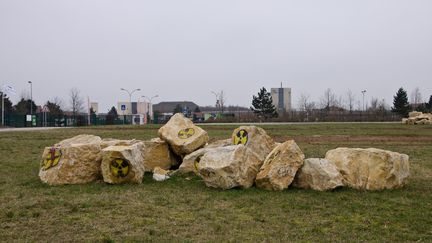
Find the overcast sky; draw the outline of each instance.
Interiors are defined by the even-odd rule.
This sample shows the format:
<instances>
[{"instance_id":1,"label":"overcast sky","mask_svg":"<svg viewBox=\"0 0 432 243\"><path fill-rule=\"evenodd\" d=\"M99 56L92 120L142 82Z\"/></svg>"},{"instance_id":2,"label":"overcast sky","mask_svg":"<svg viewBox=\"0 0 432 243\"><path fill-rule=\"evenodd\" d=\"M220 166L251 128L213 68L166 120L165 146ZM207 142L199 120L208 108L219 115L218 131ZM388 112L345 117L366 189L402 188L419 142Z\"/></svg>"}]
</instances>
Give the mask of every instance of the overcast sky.
<instances>
[{"instance_id":1,"label":"overcast sky","mask_svg":"<svg viewBox=\"0 0 432 243\"><path fill-rule=\"evenodd\" d=\"M425 100L432 94L432 0L375 0L303 1L203 0L114 1L104 0L51 0L0 0L0 84L6 83L13 86L19 94L11 99L15 103L21 94L29 91L28 79L33 82L33 96L38 105L57 96L63 98L64 105L68 106L68 92L73 87L79 88L83 95L100 104L100 111L105 111L119 100L128 100L128 94L120 91L121 87L128 89L142 88L141 92L133 96L133 101L142 95L150 96L159 95L155 102L166 101L191 100L200 105L214 105L215 99L211 91L225 90L228 104L250 106L252 96L263 86L267 88L278 87L282 81L285 87L291 87L295 107L301 93L309 94L317 102L327 87L342 97L350 88L360 100L363 88L367 90L366 96L368 100L372 97L384 98L390 105L398 88L402 86L410 93L415 87L419 87Z\"/></svg>"}]
</instances>

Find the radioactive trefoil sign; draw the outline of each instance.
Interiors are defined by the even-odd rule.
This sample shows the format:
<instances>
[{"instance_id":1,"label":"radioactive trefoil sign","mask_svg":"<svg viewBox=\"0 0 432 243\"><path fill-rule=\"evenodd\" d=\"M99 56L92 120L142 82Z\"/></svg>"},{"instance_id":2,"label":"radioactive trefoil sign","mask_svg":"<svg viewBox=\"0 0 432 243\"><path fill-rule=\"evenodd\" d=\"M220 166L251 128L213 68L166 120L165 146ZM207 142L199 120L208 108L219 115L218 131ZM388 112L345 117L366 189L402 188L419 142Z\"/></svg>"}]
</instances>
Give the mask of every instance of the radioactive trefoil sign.
<instances>
[{"instance_id":1,"label":"radioactive trefoil sign","mask_svg":"<svg viewBox=\"0 0 432 243\"><path fill-rule=\"evenodd\" d=\"M110 168L112 175L118 178L123 178L127 176L129 172L129 169L130 165L128 161L124 159L120 158L117 158L113 160L110 165Z\"/></svg>"},{"instance_id":2,"label":"radioactive trefoil sign","mask_svg":"<svg viewBox=\"0 0 432 243\"><path fill-rule=\"evenodd\" d=\"M242 129L239 131L238 131L234 137L234 142L233 140L234 145L242 144L245 145L248 141L248 132L246 130Z\"/></svg>"}]
</instances>

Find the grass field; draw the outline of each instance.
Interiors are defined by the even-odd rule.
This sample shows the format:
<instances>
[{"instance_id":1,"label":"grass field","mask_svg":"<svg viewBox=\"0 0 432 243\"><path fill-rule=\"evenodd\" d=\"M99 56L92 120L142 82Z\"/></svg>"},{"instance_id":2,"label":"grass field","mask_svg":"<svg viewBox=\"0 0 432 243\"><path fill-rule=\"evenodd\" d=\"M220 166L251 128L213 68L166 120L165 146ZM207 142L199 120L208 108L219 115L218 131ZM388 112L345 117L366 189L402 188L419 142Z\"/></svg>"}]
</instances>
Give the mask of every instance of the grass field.
<instances>
[{"instance_id":1,"label":"grass field","mask_svg":"<svg viewBox=\"0 0 432 243\"><path fill-rule=\"evenodd\" d=\"M56 242L83 241L119 242L128 241L224 242L263 241L277 242L284 241L355 241L398 242L432 242L432 126L409 126L397 124L293 124L295 125L261 125L278 142L295 139L307 157L323 157L327 150L342 146L351 147L375 147L409 154L411 163L411 179L409 185L402 189L377 192L357 191L345 188L330 192L317 192L310 190L289 189L282 192L270 192L253 188L246 190L233 189L225 191L207 188L198 177L175 177L165 182L154 182L148 173L141 185L110 185L100 182L83 185L74 185L51 187L40 182L38 175L40 157L44 147L78 134L95 134L103 138L136 139L149 139L157 136L157 126L135 127L100 127L28 132L0 132L0 242L33 241ZM209 133L211 140L228 138L235 126L203 126Z\"/></svg>"}]
</instances>

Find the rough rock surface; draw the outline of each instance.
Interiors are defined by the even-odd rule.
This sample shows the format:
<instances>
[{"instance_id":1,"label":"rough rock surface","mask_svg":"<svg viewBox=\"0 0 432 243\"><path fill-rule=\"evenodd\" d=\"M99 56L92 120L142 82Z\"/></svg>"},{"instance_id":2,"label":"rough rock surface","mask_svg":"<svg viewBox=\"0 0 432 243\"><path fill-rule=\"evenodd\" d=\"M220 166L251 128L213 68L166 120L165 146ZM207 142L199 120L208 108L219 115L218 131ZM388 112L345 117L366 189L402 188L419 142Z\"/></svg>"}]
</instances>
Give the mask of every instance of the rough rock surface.
<instances>
[{"instance_id":1,"label":"rough rock surface","mask_svg":"<svg viewBox=\"0 0 432 243\"><path fill-rule=\"evenodd\" d=\"M213 149L222 147L231 146L232 144L232 140L230 139L226 139L224 140L219 140L209 144L203 148L197 150L187 155L183 158L183 161L178 170L178 173L183 174L189 173L192 172L196 174L197 174L197 166L200 161L201 158L204 154Z\"/></svg>"},{"instance_id":2,"label":"rough rock surface","mask_svg":"<svg viewBox=\"0 0 432 243\"><path fill-rule=\"evenodd\" d=\"M168 142L173 152L180 156L183 156L192 152L204 146L208 142L209 138L207 132L201 128L193 124L193 122L189 119L184 117L183 114L177 113L169 120L167 124L160 128L158 132L160 138Z\"/></svg>"},{"instance_id":3,"label":"rough rock surface","mask_svg":"<svg viewBox=\"0 0 432 243\"><path fill-rule=\"evenodd\" d=\"M432 124L432 113L425 113L414 111L409 113L409 118L404 118L402 119L402 123L412 125L428 125Z\"/></svg>"},{"instance_id":4,"label":"rough rock surface","mask_svg":"<svg viewBox=\"0 0 432 243\"><path fill-rule=\"evenodd\" d=\"M129 146L138 143L142 142L143 141L132 139L134 140L121 140L109 138L107 139L103 139L101 143L101 149L108 148L106 147L113 146Z\"/></svg>"},{"instance_id":5,"label":"rough rock surface","mask_svg":"<svg viewBox=\"0 0 432 243\"><path fill-rule=\"evenodd\" d=\"M153 173L153 179L157 181L164 181L170 178L169 173L170 172L159 167L155 167Z\"/></svg>"},{"instance_id":6,"label":"rough rock surface","mask_svg":"<svg viewBox=\"0 0 432 243\"><path fill-rule=\"evenodd\" d=\"M258 158L256 154L249 151L249 149L242 145L235 146L230 146L211 149L202 156L198 165L198 174L203 180L208 187L227 189L238 187L243 188L248 188L253 185L256 175L262 163Z\"/></svg>"},{"instance_id":7,"label":"rough rock surface","mask_svg":"<svg viewBox=\"0 0 432 243\"><path fill-rule=\"evenodd\" d=\"M209 144L204 147L206 148L211 148L224 147L232 145L232 139L225 139L223 140L218 140Z\"/></svg>"},{"instance_id":8,"label":"rough rock surface","mask_svg":"<svg viewBox=\"0 0 432 243\"><path fill-rule=\"evenodd\" d=\"M257 176L255 182L257 187L268 190L283 190L289 187L294 179L298 169L303 165L304 160L305 156L293 139L279 145L268 155Z\"/></svg>"},{"instance_id":9,"label":"rough rock surface","mask_svg":"<svg viewBox=\"0 0 432 243\"><path fill-rule=\"evenodd\" d=\"M73 184L82 184L97 180L101 174L100 170L101 158L101 147L100 149L101 138L93 135L81 135L64 140L56 144L52 147L46 147L43 152L41 164L41 168L39 172L39 176L42 181L50 185Z\"/></svg>"},{"instance_id":10,"label":"rough rock surface","mask_svg":"<svg viewBox=\"0 0 432 243\"><path fill-rule=\"evenodd\" d=\"M171 168L171 166L175 165L178 163L173 155L170 150L168 143L164 141L159 138L155 138L149 141L144 141L143 151L144 163L145 171L149 172L153 171L156 167L160 167L162 169L167 170Z\"/></svg>"},{"instance_id":11,"label":"rough rock surface","mask_svg":"<svg viewBox=\"0 0 432 243\"><path fill-rule=\"evenodd\" d=\"M292 184L295 187L305 189L311 189L321 191L332 190L338 187L343 187L342 176L335 165L331 162L325 159L315 158L310 158L305 160L303 166L299 170L296 175L295 179Z\"/></svg>"},{"instance_id":12,"label":"rough rock surface","mask_svg":"<svg viewBox=\"0 0 432 243\"><path fill-rule=\"evenodd\" d=\"M242 144L244 145L257 155L259 160L263 162L266 158L269 153L274 149L275 143L271 137L266 133L264 129L254 126L241 126L233 131L232 136L232 141L234 145Z\"/></svg>"},{"instance_id":13,"label":"rough rock surface","mask_svg":"<svg viewBox=\"0 0 432 243\"><path fill-rule=\"evenodd\" d=\"M112 184L127 183L142 183L143 176L145 171L144 166L142 152L143 143L138 143L128 146L110 146L102 150L103 157L101 166L103 178L105 182Z\"/></svg>"},{"instance_id":14,"label":"rough rock surface","mask_svg":"<svg viewBox=\"0 0 432 243\"><path fill-rule=\"evenodd\" d=\"M353 188L365 190L377 190L399 188L403 186L407 183L410 174L409 169L409 159L408 155L398 153L374 148L365 149L357 148L339 148L328 151L325 158L335 164L342 175L344 184Z\"/></svg>"}]
</instances>

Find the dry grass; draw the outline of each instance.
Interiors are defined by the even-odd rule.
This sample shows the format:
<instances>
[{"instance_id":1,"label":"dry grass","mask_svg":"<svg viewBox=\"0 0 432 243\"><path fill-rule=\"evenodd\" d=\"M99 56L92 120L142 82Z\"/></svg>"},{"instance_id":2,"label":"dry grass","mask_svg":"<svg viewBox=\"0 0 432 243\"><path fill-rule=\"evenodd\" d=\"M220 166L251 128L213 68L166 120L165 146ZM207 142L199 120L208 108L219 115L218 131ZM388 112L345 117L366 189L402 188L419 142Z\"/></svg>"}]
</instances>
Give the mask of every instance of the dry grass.
<instances>
[{"instance_id":1,"label":"dry grass","mask_svg":"<svg viewBox=\"0 0 432 243\"><path fill-rule=\"evenodd\" d=\"M53 241L58 242L81 241L173 241L292 241L432 241L432 127L391 124L324 124L320 125L303 125L263 126L278 142L295 137L307 157L323 157L326 151L340 146L357 147L376 147L406 153L411 157L412 180L405 189L377 192L366 192L343 189L331 192L289 189L283 192L269 192L256 189L224 191L206 188L199 178L176 177L162 183L154 182L148 174L141 185L108 185L98 181L87 185L75 185L51 187L40 182L37 175L42 149L62 139L83 133L99 135L103 137L147 139L156 136L157 126L147 127L105 127L29 132L0 133L0 233L2 241ZM229 137L234 126L205 126L213 140Z\"/></svg>"}]
</instances>

